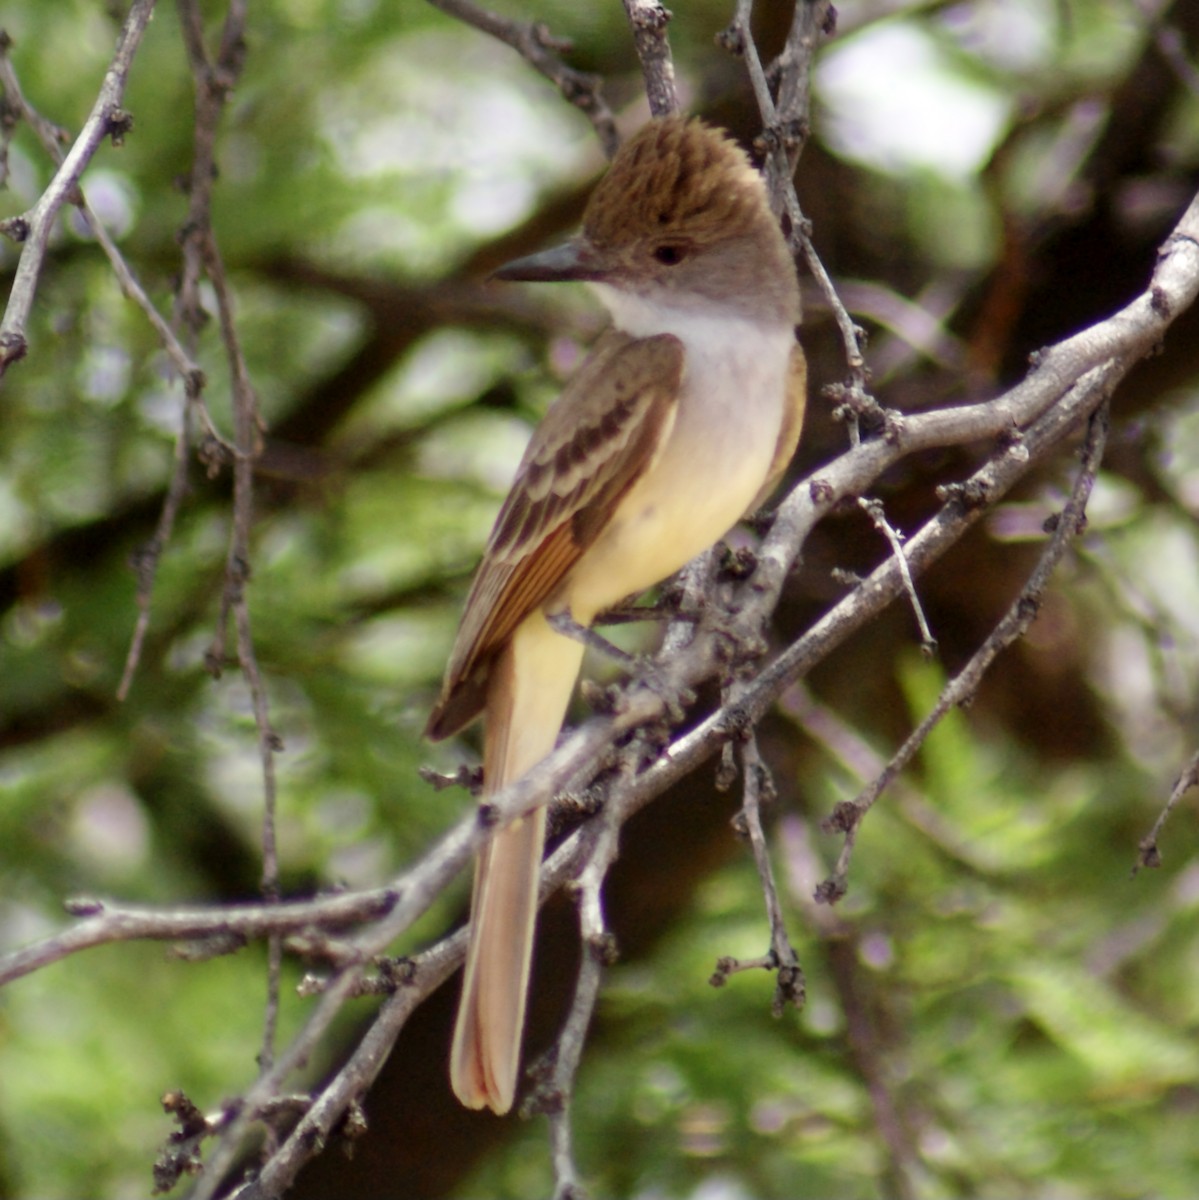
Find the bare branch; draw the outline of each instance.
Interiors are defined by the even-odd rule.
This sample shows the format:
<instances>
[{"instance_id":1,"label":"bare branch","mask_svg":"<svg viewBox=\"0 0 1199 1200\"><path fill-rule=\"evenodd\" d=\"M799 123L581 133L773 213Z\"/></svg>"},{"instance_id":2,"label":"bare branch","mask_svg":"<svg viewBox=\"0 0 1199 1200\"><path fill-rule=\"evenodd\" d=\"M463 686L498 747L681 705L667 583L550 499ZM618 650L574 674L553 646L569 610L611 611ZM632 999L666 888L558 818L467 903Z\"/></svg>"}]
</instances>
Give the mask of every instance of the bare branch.
<instances>
[{"instance_id":1,"label":"bare branch","mask_svg":"<svg viewBox=\"0 0 1199 1200\"><path fill-rule=\"evenodd\" d=\"M119 702L127 699L138 666L149 629L154 585L161 556L169 543L174 530L175 522L187 491L192 434L190 423L195 404L187 399L180 416L180 428L175 440L173 468L167 491L153 536L132 555L132 563L137 579L137 602L138 614L116 695Z\"/></svg>"},{"instance_id":2,"label":"bare branch","mask_svg":"<svg viewBox=\"0 0 1199 1200\"><path fill-rule=\"evenodd\" d=\"M342 929L351 924L374 921L392 911L399 898L398 890L387 888L285 903L232 905L209 908L178 907L166 909L111 904L102 900L80 899L68 902L67 909L80 919L75 925L23 948L0 956L0 986L88 948L125 941L143 940L208 942L227 938L240 945L251 939L290 933L310 933L315 929Z\"/></svg>"},{"instance_id":3,"label":"bare branch","mask_svg":"<svg viewBox=\"0 0 1199 1200\"><path fill-rule=\"evenodd\" d=\"M89 116L75 142L63 160L53 179L33 208L24 218L26 233L4 317L0 324L0 379L10 364L23 358L27 351L26 329L39 281L51 230L62 204L75 201L80 178L101 144L117 128L123 130L121 107L130 67L154 9L154 0L133 0L119 36L116 50Z\"/></svg>"},{"instance_id":4,"label":"bare branch","mask_svg":"<svg viewBox=\"0 0 1199 1200\"><path fill-rule=\"evenodd\" d=\"M810 225L801 210L793 181L798 160L809 131L811 68L819 39L832 33L836 11L827 0L797 0L785 47L768 73L763 67L750 28L753 0L737 0L733 21L717 38L721 45L744 60L764 127L759 146L765 158L764 172L773 207L783 217L793 251L801 257L822 291L842 338L850 378L844 388L854 410L867 406L869 375L862 351L862 331L852 320L811 242ZM771 93L768 75L777 77L777 97ZM857 443L857 422L851 422L851 442Z\"/></svg>"},{"instance_id":5,"label":"bare branch","mask_svg":"<svg viewBox=\"0 0 1199 1200\"><path fill-rule=\"evenodd\" d=\"M792 720L835 761L864 784L884 769L885 762L859 732L829 708L816 700L801 682L788 688L777 705L778 710ZM969 865L991 870L1001 870L1000 863L987 844L964 839L942 812L926 801L916 788L897 778L891 786L892 796L901 815L926 838L937 845L946 855ZM821 872L811 876L811 887L802 898L805 917L811 923L815 913L830 913L829 907L815 904L814 897L817 885L827 873Z\"/></svg>"},{"instance_id":6,"label":"bare branch","mask_svg":"<svg viewBox=\"0 0 1199 1200\"><path fill-rule=\"evenodd\" d=\"M927 655L936 652L936 641L930 629L902 550L903 535L891 525L887 518L881 501L859 496L858 505L869 517L874 526L887 540L903 579L904 587L921 635L922 648Z\"/></svg>"},{"instance_id":7,"label":"bare branch","mask_svg":"<svg viewBox=\"0 0 1199 1200\"><path fill-rule=\"evenodd\" d=\"M1167 802L1148 835L1140 842L1138 848L1139 852L1136 871L1143 867L1155 868L1160 867L1162 861L1158 843L1164 825L1187 791L1199 786L1199 752L1195 752L1173 787Z\"/></svg>"},{"instance_id":8,"label":"bare branch","mask_svg":"<svg viewBox=\"0 0 1199 1200\"><path fill-rule=\"evenodd\" d=\"M894 441L869 442L849 452L791 494L765 544L757 573L739 589L742 617L751 629L773 607L781 581L805 531L828 507L829 498L853 486L860 492L896 457L920 447L1006 431L1006 442L907 544L907 559L914 572L924 569L969 529L984 512L1096 409L1127 370L1199 290L1199 246L1190 236L1199 208L1193 206L1162 254L1152 289L1121 312L1047 352L1025 382L990 404L915 416L894 431ZM890 557L865 582L715 712L672 743L668 752L631 778L618 794L622 820L633 814L759 718L781 691L902 592L902 574ZM282 1186L315 1150L315 1134L330 1128L352 1098L356 1080L370 1074L381 1044L391 1045L426 979L443 979L461 957L464 940L458 933L417 960L416 983L388 1005L353 1058L345 1080L322 1095L246 1195L268 1195L268 1186ZM505 824L550 796L582 785L611 763L619 734L662 713L663 700L649 688L633 685L614 714L587 722L531 773L493 798L493 816ZM396 905L384 920L355 939L365 958L389 942L417 916L491 831L467 818L406 876ZM247 1094L245 1112L250 1115L286 1078L286 1065L316 1045L337 1001L353 995L358 977L338 976L294 1044ZM691 683L726 669L713 632L700 627L689 650L669 667ZM587 824L557 849L543 870L541 897L580 870L589 852ZM216 1173L223 1171L252 1116L246 1115L224 1133ZM1010 434L1030 421L1019 439Z\"/></svg>"},{"instance_id":9,"label":"bare branch","mask_svg":"<svg viewBox=\"0 0 1199 1200\"><path fill-rule=\"evenodd\" d=\"M784 578L806 534L837 497L862 494L896 460L917 450L998 436L1003 444L906 544L906 557L913 574L922 571L971 527L989 507L1088 418L1137 359L1155 345L1199 290L1199 200L1194 202L1163 249L1150 288L1120 312L1043 353L1024 382L987 404L923 413L897 423L883 437L851 449L791 492L760 549L756 572L736 588L737 627L755 639L776 603ZM618 794L622 822L758 720L783 690L903 592L902 575L890 557L876 571L755 677L737 686L727 702L670 745L668 752L641 770L641 747L616 745L625 731L663 715L664 701L653 689L635 684L626 690L616 712L587 722L531 773L493 798L492 813L501 826L557 794L578 791L626 754L633 768ZM345 943L340 965L301 1031L245 1094L221 1134L198 1195L213 1195L235 1158L245 1132L324 1037L342 1004L360 992L369 965L445 888L493 830L471 814L384 893L384 916ZM246 1195L276 1193L314 1153L373 1076L411 1009L461 958L465 938L456 933L415 960L413 981L390 999L345 1069L317 1098ZM692 630L692 642L661 669L689 684L727 672L727 626L717 630L704 623ZM28 952L17 974L81 948L119 937L117 921L106 926L85 917L82 927ZM586 823L561 845L543 869L542 897L581 870L590 852L590 829ZM302 923L295 907L283 904L247 910L238 927L302 933L305 927L328 928L317 909ZM157 936L188 937L188 930L166 916ZM211 916L193 932L200 938L220 931ZM361 897L313 902L356 909ZM6 959L0 963L0 981L14 972Z\"/></svg>"},{"instance_id":10,"label":"bare branch","mask_svg":"<svg viewBox=\"0 0 1199 1200\"><path fill-rule=\"evenodd\" d=\"M140 308L156 332L170 360L184 382L186 402L175 447L175 467L155 534L135 555L134 566L138 579L137 601L138 617L117 693L118 700L126 700L149 627L151 601L158 562L171 537L175 521L185 493L191 440L188 424L191 410L197 406L206 381L203 371L179 341L174 330L153 303L104 224L92 210L81 187L76 187L69 197L108 258L124 294ZM50 158L62 168L64 157L61 144L69 139L67 133L40 115L24 95L5 47L0 47L0 80L10 105L34 130Z\"/></svg>"},{"instance_id":11,"label":"bare branch","mask_svg":"<svg viewBox=\"0 0 1199 1200\"><path fill-rule=\"evenodd\" d=\"M268 903L279 900L279 870L276 829L276 788L275 757L282 744L271 724L266 689L257 660L245 590L251 575L251 534L253 522L253 464L261 449L259 409L234 319L233 300L211 222L211 191L215 176L215 140L224 105L241 72L244 60L246 0L230 0L215 58L210 58L204 43L202 19L196 0L178 0L183 37L194 81L196 107L191 196L185 238L185 271L179 294L191 329L199 318L198 282L202 271L212 285L231 384L234 417L233 512L220 612L208 662L219 663L223 658L227 622L231 613L235 623L238 661L250 690L257 732L264 793L262 828L262 891ZM283 946L277 934L268 939L267 1001L260 1063L265 1072L273 1064Z\"/></svg>"},{"instance_id":12,"label":"bare branch","mask_svg":"<svg viewBox=\"0 0 1199 1200\"><path fill-rule=\"evenodd\" d=\"M788 1003L799 1010L805 1004L806 988L803 971L787 933L761 817L763 792L768 800L775 797L774 785L760 756L755 735L750 731L741 744L743 768L743 806L735 821L736 830L749 841L762 888L770 931L770 953L762 958L748 961L725 957L718 960L717 968L710 980L713 986L721 986L731 974L755 967L778 970L773 1009L775 1017L782 1017Z\"/></svg>"},{"instance_id":13,"label":"bare branch","mask_svg":"<svg viewBox=\"0 0 1199 1200\"><path fill-rule=\"evenodd\" d=\"M581 1200L584 1194L573 1152L572 1107L575 1081L598 996L604 967L614 962L616 945L604 919L601 893L606 877L617 856L622 817L618 791L598 817L589 823L587 836L580 841L584 860L575 885L582 949L582 955L572 1003L562 1030L548 1052L528 1069L528 1074L535 1082L534 1090L521 1106L521 1115L543 1112L548 1119L551 1154L555 1178L554 1200ZM631 777L632 760L624 761L625 778Z\"/></svg>"},{"instance_id":14,"label":"bare branch","mask_svg":"<svg viewBox=\"0 0 1199 1200\"><path fill-rule=\"evenodd\" d=\"M522 22L508 19L477 5L470 0L427 0L432 6L512 47L536 70L556 86L564 98L586 115L591 122L606 156L611 159L620 144L613 115L602 94L602 80L598 76L581 72L564 64L559 56L571 52L571 42L557 37L542 22Z\"/></svg>"},{"instance_id":15,"label":"bare branch","mask_svg":"<svg viewBox=\"0 0 1199 1200\"><path fill-rule=\"evenodd\" d=\"M852 801L837 805L828 825L844 834L844 845L831 879L821 885L818 895L832 901L845 894L853 847L863 818L892 780L906 767L947 712L953 707L965 704L975 695L984 675L999 654L1025 633L1039 610L1052 575L1070 545L1085 528L1085 509L1101 462L1107 436L1109 420L1106 402L1091 416L1087 442L1083 451L1082 464L1069 500L1054 523L1053 536L1017 599L963 669L945 685L936 703L872 783Z\"/></svg>"},{"instance_id":16,"label":"bare branch","mask_svg":"<svg viewBox=\"0 0 1199 1200\"><path fill-rule=\"evenodd\" d=\"M651 116L660 117L676 114L679 110L673 61L666 30L673 14L657 0L624 0L624 7L632 30L634 45L642 70Z\"/></svg>"},{"instance_id":17,"label":"bare branch","mask_svg":"<svg viewBox=\"0 0 1199 1200\"><path fill-rule=\"evenodd\" d=\"M533 772L492 799L490 810L502 825L558 794L591 784L608 767L607 806L564 841L543 869L541 897L571 879L580 879L580 922L588 949L555 1068L555 1087L568 1100L599 983L606 937L600 894L622 822L732 739L740 740L785 688L876 614L1035 465L1050 454L1102 405L1133 363L1158 342L1199 289L1199 209L1195 201L1162 251L1151 287L1120 313L1039 356L1025 382L989 403L894 419L878 439L863 441L791 492L760 549L757 569L748 581L734 585L736 620L694 622L688 605L711 578L714 555L692 568L684 580L684 611L670 630L663 674L683 686L727 676L730 630L747 657L755 649L806 534L838 499L858 496L897 460L922 448L998 438L999 446L969 479L943 496L943 507L908 543L755 678L737 680L721 705L645 768L643 744L618 745L623 734L666 713L660 692L635 682L623 693L613 713L590 721ZM209 219L217 117L240 68L243 2L232 0L215 60L205 51L198 3L180 0L181 19L197 89L196 162L176 319L193 337L200 319L199 280L211 278L235 397L234 505L222 623L212 657L223 662L227 620L235 622L238 656L253 695L267 799L264 827L264 904L203 912L153 912L82 903L72 928L0 961L0 983L92 945L138 937L191 941L190 958L231 951L250 937L270 938L272 966L261 1074L242 1096L205 1121L203 1135L218 1138L196 1196L213 1196L225 1186L252 1123L270 1123L282 1108L303 1115L239 1196L277 1196L327 1139L350 1120L411 1012L459 963L465 941L459 932L412 961L412 971L394 979L378 972L378 955L427 908L492 832L474 816L466 817L389 889L299 903L275 903L273 734L245 605L251 537L251 470L260 437L255 399L237 336L232 302ZM806 24L829 6L800 3L786 51L764 72L748 37L749 5L743 3L745 46L765 87L763 114L769 136L786 114L806 113L806 82L816 35ZM346 1001L380 985L395 988L345 1066L313 1098L292 1096L287 1083L325 1038ZM332 967L303 1028L280 1054L272 1046L279 959L286 938ZM786 935L761 832L760 807L764 778L751 735L744 758L746 823L763 876L773 949L758 965L786 962L799 970ZM768 147L768 163L791 196L781 205L803 245L803 221L785 167L793 166L805 133ZM577 1189L567 1103L551 1124L560 1195ZM458 0L434 0L438 6L520 47L519 27ZM854 385L864 397L865 375L851 321L846 343ZM563 48L541 30L535 37L547 59ZM169 500L159 527L169 535L174 513ZM1175 793L1194 783L1198 755ZM177 446L177 459L186 462L187 434ZM657 7L628 1L629 12ZM998 651L999 630L984 649ZM508 33L479 23L479 14Z\"/></svg>"},{"instance_id":18,"label":"bare branch","mask_svg":"<svg viewBox=\"0 0 1199 1200\"><path fill-rule=\"evenodd\" d=\"M204 384L204 377L201 369L182 347L170 326L150 299L106 227L92 209L80 187L76 187L67 198L82 215L88 228L107 256L124 294L141 309L158 335L169 357L188 388L200 391ZM11 60L4 47L0 46L0 83L10 104L34 131L48 156L61 168L64 162L63 143L69 140L67 132L43 117L24 95Z\"/></svg>"}]
</instances>

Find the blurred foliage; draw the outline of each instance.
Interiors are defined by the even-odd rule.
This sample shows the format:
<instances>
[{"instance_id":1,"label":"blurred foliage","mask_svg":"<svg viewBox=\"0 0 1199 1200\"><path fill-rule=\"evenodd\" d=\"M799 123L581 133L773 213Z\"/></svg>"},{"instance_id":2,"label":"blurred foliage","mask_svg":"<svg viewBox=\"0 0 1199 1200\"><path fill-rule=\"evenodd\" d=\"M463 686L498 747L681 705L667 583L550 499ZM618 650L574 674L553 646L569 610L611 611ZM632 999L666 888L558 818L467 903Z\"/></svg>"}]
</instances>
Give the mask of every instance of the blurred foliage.
<instances>
[{"instance_id":1,"label":"blurred foliage","mask_svg":"<svg viewBox=\"0 0 1199 1200\"><path fill-rule=\"evenodd\" d=\"M1164 870L1129 878L1137 847L1193 746L1198 702L1199 339L1191 325L1115 404L1119 423L1086 538L1026 641L1005 657L972 710L951 715L863 827L846 900L832 913L813 913L805 855L836 856L818 820L862 784L860 762L814 742L787 711L775 720L776 853L810 993L804 1013L770 1017L770 980L747 973L716 992L706 982L717 954L758 955L768 937L749 857L724 850L664 935L610 973L575 1115L580 1161L598 1196L1189 1196L1194 1189L1199 957L1193 804L1169 827ZM529 429L597 323L582 301L491 289L478 281L490 245L529 251L578 215L561 207L602 165L587 123L511 52L415 0L266 0L251 6L246 65L222 126L214 221L235 289L240 331L267 422L250 595L256 644L280 735L280 846L288 891L386 881L470 803L420 783L421 762L451 770L469 749L423 745L418 736L448 650L464 585ZM9 949L61 926L63 896L92 893L159 903L245 899L258 887L259 761L247 691L234 670L215 682L204 671L228 538L228 482L199 468L155 587L150 637L128 701L114 700L137 611L130 555L151 535L171 466L182 396L153 335L76 218L58 229L30 327L30 355L4 379L0 461L0 944ZM883 403L910 408L987 395L1019 375L1029 350L1109 312L1145 284L1156 247L1199 180L1199 103L1192 82L1199 40L1194 6L1114 0L987 0L883 6L847 1L817 72L812 136L800 168L801 197L834 277L876 283L923 304L947 339L940 358L911 351L893 306L861 305ZM166 1125L156 1098L175 1087L210 1109L254 1078L264 984L261 953L188 965L151 946L119 945L67 960L0 993L0 1196L141 1196ZM134 64L126 104L136 123L123 148L103 147L83 183L156 303L169 313L192 144L192 93L173 5L161 3ZM1074 464L1046 471L926 582L947 671L957 669L1015 593ZM43 115L75 132L86 118L112 51L120 4L57 0L2 12L24 93ZM934 700L944 670L914 658L912 628L900 613L818 671L812 688L883 760ZM450 1124L413 1152L446 1160L458 1195L532 1196L552 1189L541 1123L475 1137ZM671 38L688 104L746 133L757 129L740 66L712 45L733 5L704 0L676 13ZM613 104L632 104L640 85L620 4L502 5L575 40L574 65L604 73ZM827 568L876 561L884 550L846 520L827 521L779 619L784 638L831 599ZM32 206L52 170L27 128L15 129L0 217ZM964 474L961 459L904 465L885 494L906 527L928 511L932 483ZM812 296L806 338L817 385L844 371L827 315ZM228 390L214 321L198 345L214 420L228 430ZM800 467L809 469L845 444L819 399ZM465 884L421 925L430 938L459 916ZM783 6L760 5L763 46L778 45ZM308 1007L285 988L284 1034ZM626 845L625 859L652 873L653 849ZM386 1160L390 1147L368 1134L359 1155ZM1159 34L1178 39L1180 67L1154 46ZM18 248L1 244L0 271L11 277ZM390 1188L434 1195L400 1172ZM443 1058L444 1042L397 1052ZM623 940L640 917L614 912Z\"/></svg>"}]
</instances>

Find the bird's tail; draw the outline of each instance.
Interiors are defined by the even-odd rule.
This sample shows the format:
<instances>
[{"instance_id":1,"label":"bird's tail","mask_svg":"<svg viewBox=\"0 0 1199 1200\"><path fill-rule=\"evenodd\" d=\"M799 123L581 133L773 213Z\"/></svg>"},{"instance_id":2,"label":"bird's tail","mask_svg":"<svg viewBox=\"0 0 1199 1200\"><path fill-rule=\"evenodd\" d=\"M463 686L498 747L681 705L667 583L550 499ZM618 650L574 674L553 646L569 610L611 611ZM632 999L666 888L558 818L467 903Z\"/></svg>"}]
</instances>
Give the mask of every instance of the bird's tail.
<instances>
[{"instance_id":1,"label":"bird's tail","mask_svg":"<svg viewBox=\"0 0 1199 1200\"><path fill-rule=\"evenodd\" d=\"M545 826L545 808L541 807L493 836L478 857L472 898L470 938L451 1056L451 1084L461 1103L472 1108L489 1107L500 1115L511 1109L518 1072L537 905L537 889ZM581 644L554 632L539 611L526 618L492 667L485 715L484 792L492 795L528 771L553 749L584 653Z\"/></svg>"}]
</instances>

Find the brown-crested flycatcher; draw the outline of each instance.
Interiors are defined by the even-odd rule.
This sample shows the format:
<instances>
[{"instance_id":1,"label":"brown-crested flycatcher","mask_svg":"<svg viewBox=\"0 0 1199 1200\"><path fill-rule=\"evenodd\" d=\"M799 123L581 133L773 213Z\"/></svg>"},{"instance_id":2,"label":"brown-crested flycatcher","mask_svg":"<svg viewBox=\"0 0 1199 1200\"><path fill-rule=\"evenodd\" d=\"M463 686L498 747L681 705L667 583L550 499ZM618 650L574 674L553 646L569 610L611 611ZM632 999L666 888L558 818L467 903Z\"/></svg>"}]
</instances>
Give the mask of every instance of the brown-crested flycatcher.
<instances>
[{"instance_id":1,"label":"brown-crested flycatcher","mask_svg":"<svg viewBox=\"0 0 1199 1200\"><path fill-rule=\"evenodd\" d=\"M716 541L767 496L789 461L798 440L805 402L805 361L795 338L801 303L793 261L770 209L762 179L727 136L698 122L667 118L652 121L624 145L587 203L581 235L563 246L516 261L496 272L501 280L589 282L614 320L534 433L484 551L427 733L445 738L484 713L484 793L494 794L533 767L554 747L582 661L583 643L552 628L548 618L561 614L586 627L607 607L664 579ZM505 1113L512 1104L520 1055L545 821L542 807L494 835L479 855L472 900L470 942L451 1058L451 1086L464 1105Z\"/></svg>"}]
</instances>

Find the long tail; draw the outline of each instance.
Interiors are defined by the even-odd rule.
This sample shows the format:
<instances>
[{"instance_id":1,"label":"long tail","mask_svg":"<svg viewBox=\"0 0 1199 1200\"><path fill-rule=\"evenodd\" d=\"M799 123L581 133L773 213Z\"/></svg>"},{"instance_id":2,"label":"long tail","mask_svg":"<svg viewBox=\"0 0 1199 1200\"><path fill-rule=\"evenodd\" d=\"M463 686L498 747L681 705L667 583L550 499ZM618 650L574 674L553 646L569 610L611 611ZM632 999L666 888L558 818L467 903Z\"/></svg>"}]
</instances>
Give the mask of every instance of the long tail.
<instances>
[{"instance_id":1,"label":"long tail","mask_svg":"<svg viewBox=\"0 0 1199 1200\"><path fill-rule=\"evenodd\" d=\"M470 940L449 1068L453 1090L463 1105L506 1113L512 1105L519 1065L537 905L537 887L545 830L545 808L541 808L495 835L478 857L472 901ZM553 631L539 611L522 623L492 668L485 716L484 791L490 795L524 774L553 749L582 659L582 645Z\"/></svg>"}]
</instances>

